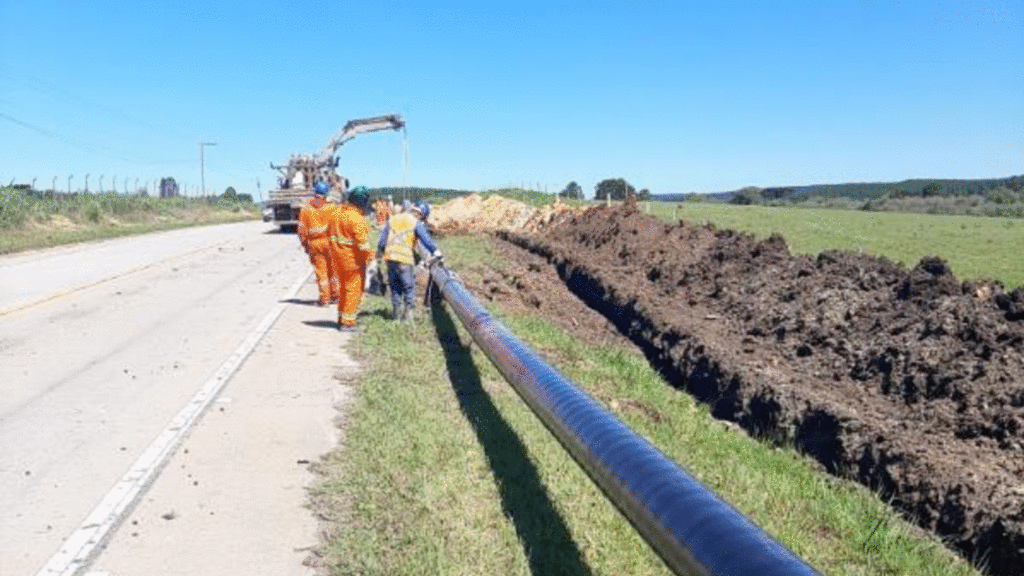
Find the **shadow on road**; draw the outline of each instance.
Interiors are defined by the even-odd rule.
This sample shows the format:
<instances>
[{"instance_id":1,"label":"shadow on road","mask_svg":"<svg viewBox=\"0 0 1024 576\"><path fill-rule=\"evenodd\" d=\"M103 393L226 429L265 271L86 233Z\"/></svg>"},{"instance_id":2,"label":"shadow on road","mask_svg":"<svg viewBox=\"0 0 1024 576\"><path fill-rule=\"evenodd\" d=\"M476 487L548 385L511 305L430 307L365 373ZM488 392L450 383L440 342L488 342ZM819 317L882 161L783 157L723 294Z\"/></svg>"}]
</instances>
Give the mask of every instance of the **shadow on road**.
<instances>
[{"instance_id":1,"label":"shadow on road","mask_svg":"<svg viewBox=\"0 0 1024 576\"><path fill-rule=\"evenodd\" d=\"M338 330L338 322L335 320L325 320L303 320L302 323L308 326L319 328L324 328L334 330Z\"/></svg>"},{"instance_id":2,"label":"shadow on road","mask_svg":"<svg viewBox=\"0 0 1024 576\"><path fill-rule=\"evenodd\" d=\"M281 303L285 303L302 305L313 306L317 306L318 300L314 299L289 298L280 301Z\"/></svg>"},{"instance_id":3,"label":"shadow on road","mask_svg":"<svg viewBox=\"0 0 1024 576\"><path fill-rule=\"evenodd\" d=\"M522 441L503 418L482 386L468 346L461 342L451 316L441 302L435 300L431 305L431 313L437 337L445 355L449 379L465 418L472 426L494 475L494 480L501 497L503 511L514 523L517 534L523 545L532 573L536 575L560 574L571 576L588 576L592 573L585 563L564 522L548 495Z\"/></svg>"}]
</instances>

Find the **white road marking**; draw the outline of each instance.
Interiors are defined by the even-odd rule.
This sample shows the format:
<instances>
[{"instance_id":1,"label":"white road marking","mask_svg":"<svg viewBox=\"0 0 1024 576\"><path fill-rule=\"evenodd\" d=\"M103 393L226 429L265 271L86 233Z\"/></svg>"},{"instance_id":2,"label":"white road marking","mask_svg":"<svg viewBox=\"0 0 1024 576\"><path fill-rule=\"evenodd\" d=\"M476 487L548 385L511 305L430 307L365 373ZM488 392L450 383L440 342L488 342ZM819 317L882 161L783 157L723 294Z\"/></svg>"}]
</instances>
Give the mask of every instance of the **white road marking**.
<instances>
[{"instance_id":1,"label":"white road marking","mask_svg":"<svg viewBox=\"0 0 1024 576\"><path fill-rule=\"evenodd\" d=\"M75 576L83 573L92 563L114 531L127 516L183 440L187 433L285 309L286 304L280 302L265 317L260 324L240 345L131 467L128 471L85 520L64 542L59 550L36 576ZM294 298L313 272L307 270L289 291L286 300Z\"/></svg>"}]
</instances>

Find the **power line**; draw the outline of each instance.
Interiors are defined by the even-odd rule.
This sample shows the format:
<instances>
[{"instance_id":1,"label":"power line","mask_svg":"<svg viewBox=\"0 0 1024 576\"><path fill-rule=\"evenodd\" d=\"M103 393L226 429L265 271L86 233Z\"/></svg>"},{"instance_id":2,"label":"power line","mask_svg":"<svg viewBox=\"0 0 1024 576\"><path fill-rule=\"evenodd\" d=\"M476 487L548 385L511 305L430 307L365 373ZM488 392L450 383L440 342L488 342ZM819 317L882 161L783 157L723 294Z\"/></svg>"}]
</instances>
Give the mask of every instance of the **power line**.
<instances>
[{"instance_id":1,"label":"power line","mask_svg":"<svg viewBox=\"0 0 1024 576\"><path fill-rule=\"evenodd\" d=\"M86 98L24 72L13 72L9 69L0 68L0 77L4 77L19 84L50 95L65 102L72 102L101 111L122 120L144 127L150 131L165 137L176 137L192 141L192 137L174 130L152 124L145 120L129 115L122 111Z\"/></svg>"},{"instance_id":2,"label":"power line","mask_svg":"<svg viewBox=\"0 0 1024 576\"><path fill-rule=\"evenodd\" d=\"M59 134L0 112L0 118L34 131L59 141L69 146L75 147L100 156L129 163L149 165L161 165L182 163L188 161L183 159L164 161L143 160L128 158L124 156L119 152L107 146L94 146L65 135Z\"/></svg>"}]
</instances>

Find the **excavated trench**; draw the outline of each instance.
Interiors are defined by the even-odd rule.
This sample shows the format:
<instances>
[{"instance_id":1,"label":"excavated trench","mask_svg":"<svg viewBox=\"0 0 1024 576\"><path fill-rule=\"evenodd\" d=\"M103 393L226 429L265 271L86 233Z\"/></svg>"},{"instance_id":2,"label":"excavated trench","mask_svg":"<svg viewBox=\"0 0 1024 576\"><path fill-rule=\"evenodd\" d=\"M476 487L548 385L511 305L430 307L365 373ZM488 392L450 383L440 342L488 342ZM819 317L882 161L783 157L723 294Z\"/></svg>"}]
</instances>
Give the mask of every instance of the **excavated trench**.
<instances>
[{"instance_id":1,"label":"excavated trench","mask_svg":"<svg viewBox=\"0 0 1024 576\"><path fill-rule=\"evenodd\" d=\"M619 333L633 342L671 385L684 389L710 406L715 417L735 422L768 441L791 442L834 474L854 479L879 492L906 516L970 559L983 562L990 575L1019 575L1024 564L1024 287L1008 293L997 284L958 282L941 259L927 257L911 270L883 258L848 252L827 252L815 257L791 254L781 236L759 241L751 236L685 222L670 225L626 207L595 207L532 233L498 232L495 238L506 252L520 251L521 276L553 274L588 307L599 312ZM510 291L507 280L479 287L489 298L502 291L582 332L606 330L560 304L544 306L552 290L515 278Z\"/></svg>"}]
</instances>

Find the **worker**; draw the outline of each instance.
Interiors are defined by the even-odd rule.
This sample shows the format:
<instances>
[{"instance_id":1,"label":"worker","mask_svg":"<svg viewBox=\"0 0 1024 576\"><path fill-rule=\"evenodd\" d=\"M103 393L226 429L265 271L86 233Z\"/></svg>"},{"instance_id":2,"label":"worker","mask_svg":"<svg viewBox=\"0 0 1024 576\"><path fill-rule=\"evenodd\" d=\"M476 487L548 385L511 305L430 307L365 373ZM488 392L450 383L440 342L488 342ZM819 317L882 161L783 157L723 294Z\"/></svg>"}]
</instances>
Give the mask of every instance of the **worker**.
<instances>
[{"instance_id":1,"label":"worker","mask_svg":"<svg viewBox=\"0 0 1024 576\"><path fill-rule=\"evenodd\" d=\"M427 230L426 223L431 208L425 202L411 205L409 210L391 216L381 232L376 253L377 261L383 260L387 268L388 284L390 288L394 320L413 322L415 309L415 262L414 253L417 243L422 243L423 248L431 255L431 262L439 259L443 256Z\"/></svg>"},{"instance_id":2,"label":"worker","mask_svg":"<svg viewBox=\"0 0 1024 576\"><path fill-rule=\"evenodd\" d=\"M381 198L374 201L373 204L373 210L377 227L380 228L386 223L392 212L390 203L385 199Z\"/></svg>"},{"instance_id":3,"label":"worker","mask_svg":"<svg viewBox=\"0 0 1024 576\"><path fill-rule=\"evenodd\" d=\"M368 240L368 225L364 215L369 203L369 193L364 189L356 188L349 193L346 200L335 209L328 225L328 233L335 270L339 279L338 326L339 331L356 332L356 315L362 299L365 282L367 265L371 260L373 253Z\"/></svg>"},{"instance_id":4,"label":"worker","mask_svg":"<svg viewBox=\"0 0 1024 576\"><path fill-rule=\"evenodd\" d=\"M338 300L339 289L337 276L334 270L328 238L328 222L336 205L327 200L328 188L326 183L319 181L314 185L314 197L303 205L300 211L297 233L302 247L308 255L316 275L319 293L318 306L325 306Z\"/></svg>"}]
</instances>

